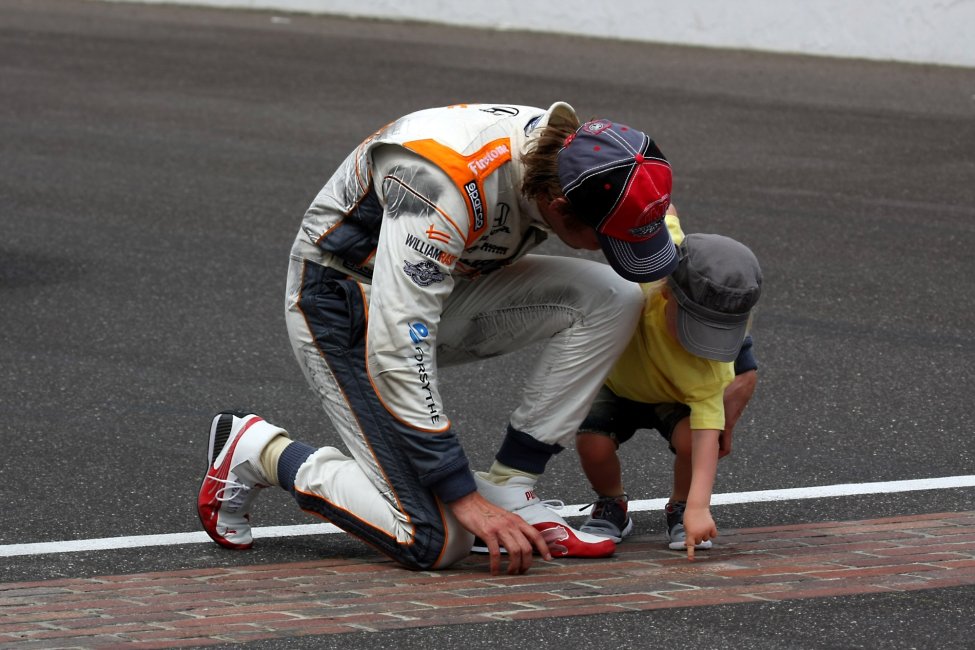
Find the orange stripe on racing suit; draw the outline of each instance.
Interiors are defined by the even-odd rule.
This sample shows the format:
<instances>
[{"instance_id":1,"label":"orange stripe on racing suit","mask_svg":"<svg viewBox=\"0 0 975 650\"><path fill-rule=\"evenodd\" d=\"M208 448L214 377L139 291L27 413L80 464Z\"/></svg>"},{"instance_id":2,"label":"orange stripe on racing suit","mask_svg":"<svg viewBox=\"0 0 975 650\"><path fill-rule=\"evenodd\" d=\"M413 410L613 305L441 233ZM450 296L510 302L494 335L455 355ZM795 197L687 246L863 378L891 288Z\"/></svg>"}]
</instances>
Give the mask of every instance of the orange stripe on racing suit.
<instances>
[{"instance_id":1,"label":"orange stripe on racing suit","mask_svg":"<svg viewBox=\"0 0 975 650\"><path fill-rule=\"evenodd\" d=\"M432 139L428 139L406 142L403 146L429 160L445 171L466 199L470 226L465 245L469 245L486 231L488 223L487 206L484 201L483 180L501 166L511 160L511 146L509 138L500 138L485 144L482 148L470 155L464 155Z\"/></svg>"}]
</instances>

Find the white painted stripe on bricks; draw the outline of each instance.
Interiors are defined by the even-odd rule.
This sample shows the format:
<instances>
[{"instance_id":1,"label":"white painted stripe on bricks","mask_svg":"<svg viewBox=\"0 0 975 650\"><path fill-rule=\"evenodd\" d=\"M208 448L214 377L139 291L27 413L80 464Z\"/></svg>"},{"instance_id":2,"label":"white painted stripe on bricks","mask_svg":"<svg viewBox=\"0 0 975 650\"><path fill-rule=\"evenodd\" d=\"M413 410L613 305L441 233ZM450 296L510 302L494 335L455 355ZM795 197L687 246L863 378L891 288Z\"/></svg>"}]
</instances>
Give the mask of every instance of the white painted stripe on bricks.
<instances>
[{"instance_id":1,"label":"white painted stripe on bricks","mask_svg":"<svg viewBox=\"0 0 975 650\"><path fill-rule=\"evenodd\" d=\"M975 487L975 475L855 484L842 484L802 488L754 491L712 495L711 505L725 505L777 501L810 499L888 493L945 489L969 487ZM629 510L634 511L654 510L666 506L667 498L651 500L629 501Z\"/></svg>"},{"instance_id":2,"label":"white painted stripe on bricks","mask_svg":"<svg viewBox=\"0 0 975 650\"><path fill-rule=\"evenodd\" d=\"M754 491L712 495L712 505L723 505L822 498L873 494L975 487L975 475L883 482L843 484L813 487ZM205 532L194 532L35 543L0 545L0 557L7 557L94 551L204 543L211 541ZM253 529L254 539L330 534L342 531L331 523L259 527ZM666 503L667 498L646 500L631 500L628 508L633 512L661 509ZM565 505L560 512L564 517L584 516L590 510L586 504Z\"/></svg>"}]
</instances>

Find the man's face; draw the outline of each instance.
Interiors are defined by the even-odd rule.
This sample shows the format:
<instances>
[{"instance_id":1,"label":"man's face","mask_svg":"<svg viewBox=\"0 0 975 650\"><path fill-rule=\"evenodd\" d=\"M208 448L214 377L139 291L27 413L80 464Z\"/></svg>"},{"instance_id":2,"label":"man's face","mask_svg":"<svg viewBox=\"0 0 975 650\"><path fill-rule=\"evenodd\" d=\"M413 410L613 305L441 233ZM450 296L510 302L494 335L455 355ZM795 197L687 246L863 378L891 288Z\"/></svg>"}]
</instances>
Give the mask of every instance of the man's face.
<instances>
[{"instance_id":1,"label":"man's face","mask_svg":"<svg viewBox=\"0 0 975 650\"><path fill-rule=\"evenodd\" d=\"M542 216L558 237L570 248L586 250L600 250L601 246L597 236L596 230L572 215L568 202L563 197L549 201L541 199L538 204Z\"/></svg>"}]
</instances>

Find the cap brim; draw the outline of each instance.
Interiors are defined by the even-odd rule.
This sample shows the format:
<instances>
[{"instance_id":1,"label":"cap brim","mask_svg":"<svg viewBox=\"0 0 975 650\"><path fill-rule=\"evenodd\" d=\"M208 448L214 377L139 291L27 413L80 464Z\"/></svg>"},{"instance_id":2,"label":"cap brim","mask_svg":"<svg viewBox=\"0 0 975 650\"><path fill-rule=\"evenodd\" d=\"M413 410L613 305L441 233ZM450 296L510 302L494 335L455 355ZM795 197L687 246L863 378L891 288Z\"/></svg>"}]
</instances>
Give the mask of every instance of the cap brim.
<instances>
[{"instance_id":1,"label":"cap brim","mask_svg":"<svg viewBox=\"0 0 975 650\"><path fill-rule=\"evenodd\" d=\"M555 102L549 107L534 126L534 130L541 130L550 124L561 125L570 124L578 124L578 118L572 106L565 102Z\"/></svg>"},{"instance_id":2,"label":"cap brim","mask_svg":"<svg viewBox=\"0 0 975 650\"><path fill-rule=\"evenodd\" d=\"M631 281L644 283L659 280L671 274L678 266L677 250L666 227L661 227L656 235L644 241L630 242L600 234L598 235L605 257L612 268L622 277Z\"/></svg>"},{"instance_id":3,"label":"cap brim","mask_svg":"<svg viewBox=\"0 0 975 650\"><path fill-rule=\"evenodd\" d=\"M697 356L721 362L731 362L736 359L747 332L748 321L747 316L739 322L716 322L702 319L684 307L679 306L677 316L677 333L683 347L689 352Z\"/></svg>"}]
</instances>

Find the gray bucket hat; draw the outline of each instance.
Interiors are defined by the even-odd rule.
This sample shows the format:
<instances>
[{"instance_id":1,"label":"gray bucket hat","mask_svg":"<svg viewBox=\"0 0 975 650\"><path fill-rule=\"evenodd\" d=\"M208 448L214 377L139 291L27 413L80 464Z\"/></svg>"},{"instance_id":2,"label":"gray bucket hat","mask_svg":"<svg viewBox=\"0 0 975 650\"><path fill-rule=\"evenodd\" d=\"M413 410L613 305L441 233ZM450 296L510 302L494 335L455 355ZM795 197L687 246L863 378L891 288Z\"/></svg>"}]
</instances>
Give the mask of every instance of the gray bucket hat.
<instances>
[{"instance_id":1,"label":"gray bucket hat","mask_svg":"<svg viewBox=\"0 0 975 650\"><path fill-rule=\"evenodd\" d=\"M668 278L668 285L678 304L677 331L680 342L687 351L701 357L723 362L735 361L747 331L751 310L757 303L761 294L762 274L757 258L749 248L733 239L716 234L689 234L678 248L679 262L676 270Z\"/></svg>"}]
</instances>

